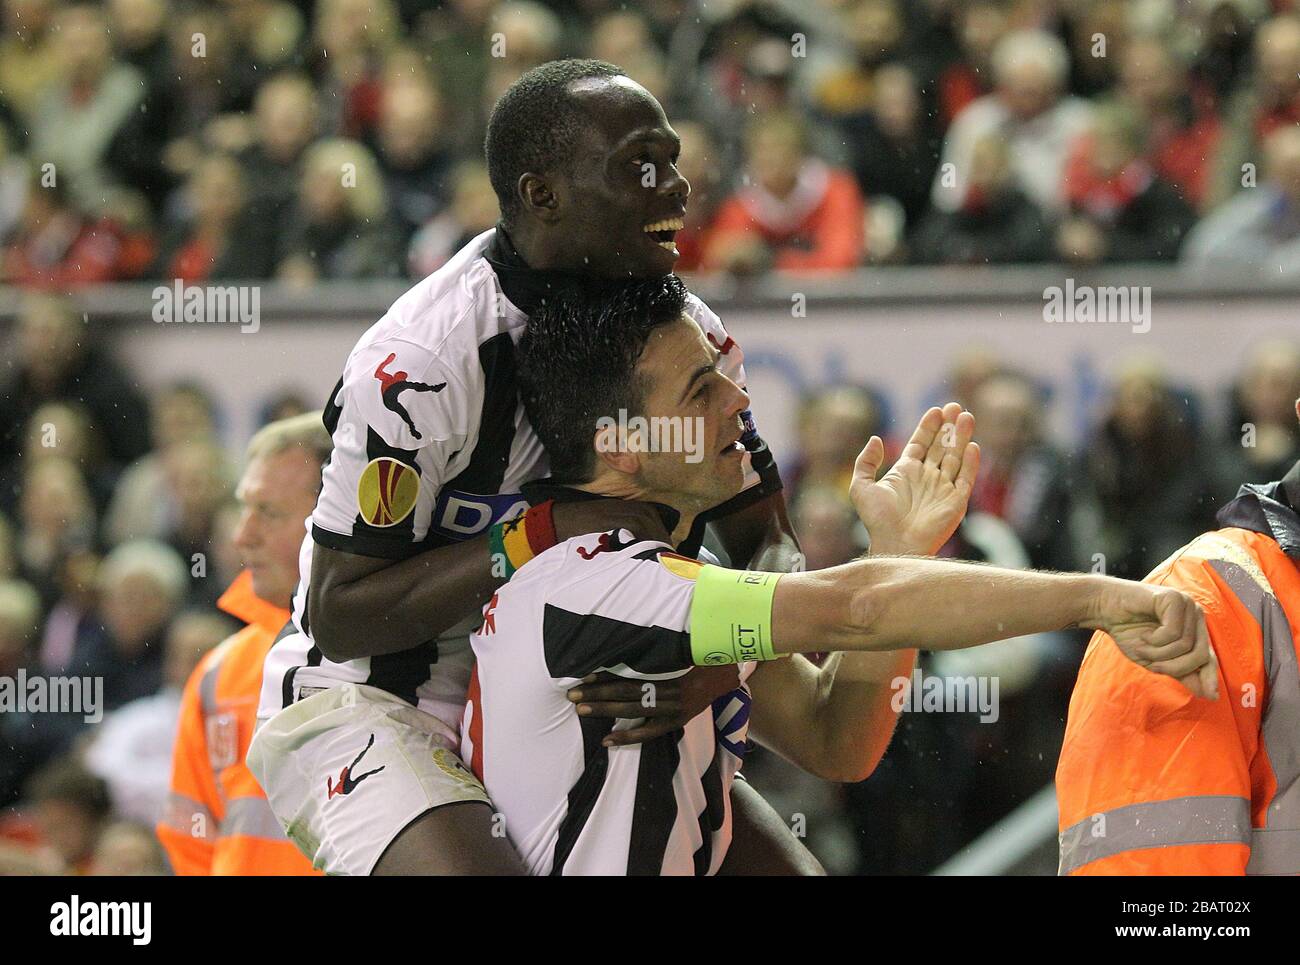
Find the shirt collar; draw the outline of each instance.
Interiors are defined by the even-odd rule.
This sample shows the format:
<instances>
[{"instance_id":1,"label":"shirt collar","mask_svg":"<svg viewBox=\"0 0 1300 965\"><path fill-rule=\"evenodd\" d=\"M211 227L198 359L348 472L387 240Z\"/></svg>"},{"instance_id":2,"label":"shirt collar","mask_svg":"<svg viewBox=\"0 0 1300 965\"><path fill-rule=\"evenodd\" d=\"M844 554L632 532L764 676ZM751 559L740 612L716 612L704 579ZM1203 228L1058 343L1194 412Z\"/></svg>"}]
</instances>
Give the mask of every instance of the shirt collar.
<instances>
[{"instance_id":1,"label":"shirt collar","mask_svg":"<svg viewBox=\"0 0 1300 965\"><path fill-rule=\"evenodd\" d=\"M1300 460L1281 480L1265 484L1246 484L1240 488L1236 497L1220 509L1216 517L1221 526L1240 528L1263 534L1275 540L1287 556L1300 563Z\"/></svg>"},{"instance_id":2,"label":"shirt collar","mask_svg":"<svg viewBox=\"0 0 1300 965\"><path fill-rule=\"evenodd\" d=\"M530 315L542 304L549 292L591 281L580 276L560 271L537 269L530 267L514 245L502 223L498 222L494 234L485 252L484 256L497 275L502 291L508 300L526 315Z\"/></svg>"},{"instance_id":3,"label":"shirt collar","mask_svg":"<svg viewBox=\"0 0 1300 965\"><path fill-rule=\"evenodd\" d=\"M290 618L290 612L258 597L253 590L251 570L243 570L217 601L218 608L248 624L254 624L274 634L278 633Z\"/></svg>"}]
</instances>

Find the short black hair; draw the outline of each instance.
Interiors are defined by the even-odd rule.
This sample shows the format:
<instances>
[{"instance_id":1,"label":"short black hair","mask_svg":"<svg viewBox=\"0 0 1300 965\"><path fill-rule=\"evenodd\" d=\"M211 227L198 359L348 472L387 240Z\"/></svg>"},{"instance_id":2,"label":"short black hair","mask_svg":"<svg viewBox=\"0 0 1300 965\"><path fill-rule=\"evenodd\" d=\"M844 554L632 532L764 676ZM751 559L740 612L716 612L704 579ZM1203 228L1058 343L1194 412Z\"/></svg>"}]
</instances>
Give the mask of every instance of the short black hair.
<instances>
[{"instance_id":1,"label":"short black hair","mask_svg":"<svg viewBox=\"0 0 1300 965\"><path fill-rule=\"evenodd\" d=\"M497 197L505 225L510 226L521 208L516 189L519 178L529 171L542 173L554 170L570 158L585 119L579 99L568 85L585 78L624 76L625 72L613 63L590 59L567 59L545 63L526 72L515 81L495 104L488 121L485 150L490 180Z\"/></svg>"},{"instance_id":2,"label":"short black hair","mask_svg":"<svg viewBox=\"0 0 1300 965\"><path fill-rule=\"evenodd\" d=\"M634 376L635 367L653 330L681 318L688 305L688 291L675 274L647 280L576 283L554 290L531 316L517 349L516 366L521 398L529 420L548 454L553 482L571 484L589 482L594 472L593 438L599 417L617 418L621 409L630 416L643 414L644 386Z\"/></svg>"}]
</instances>

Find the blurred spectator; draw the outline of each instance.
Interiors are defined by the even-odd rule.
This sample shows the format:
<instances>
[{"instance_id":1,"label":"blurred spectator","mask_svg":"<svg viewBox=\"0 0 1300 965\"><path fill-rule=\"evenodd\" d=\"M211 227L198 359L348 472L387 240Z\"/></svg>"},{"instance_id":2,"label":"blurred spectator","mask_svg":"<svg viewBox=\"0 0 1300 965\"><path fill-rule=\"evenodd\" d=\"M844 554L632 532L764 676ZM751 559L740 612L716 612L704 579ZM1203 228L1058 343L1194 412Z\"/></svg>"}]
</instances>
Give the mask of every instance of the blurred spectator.
<instances>
[{"instance_id":1,"label":"blurred spectator","mask_svg":"<svg viewBox=\"0 0 1300 965\"><path fill-rule=\"evenodd\" d=\"M709 233L719 207L724 198L724 170L720 151L708 128L696 122L684 121L673 125L681 141L681 151L677 164L678 172L691 186L684 222L685 227L674 236L680 256L674 270L679 273L696 271L700 268Z\"/></svg>"},{"instance_id":2,"label":"blurred spectator","mask_svg":"<svg viewBox=\"0 0 1300 965\"><path fill-rule=\"evenodd\" d=\"M149 828L127 821L118 821L108 826L99 837L87 873L93 876L161 876L166 874L166 864L159 844Z\"/></svg>"},{"instance_id":3,"label":"blurred spectator","mask_svg":"<svg viewBox=\"0 0 1300 965\"><path fill-rule=\"evenodd\" d=\"M802 487L790 510L792 521L799 536L800 546L808 570L816 570L839 565L861 556L866 549L867 535L848 498L847 488L836 489L824 483Z\"/></svg>"},{"instance_id":4,"label":"blurred spectator","mask_svg":"<svg viewBox=\"0 0 1300 965\"><path fill-rule=\"evenodd\" d=\"M145 94L145 78L135 68L115 58L111 47L108 17L99 6L75 2L56 12L52 34L61 67L59 81L44 91L32 119L30 151L32 157L54 165L57 178L69 182L71 195L86 212L99 215L108 203L110 194L121 186L121 173L113 168L108 159L114 142L134 119Z\"/></svg>"},{"instance_id":5,"label":"blurred spectator","mask_svg":"<svg viewBox=\"0 0 1300 965\"><path fill-rule=\"evenodd\" d=\"M853 60L839 69L827 71L814 86L813 104L830 116L859 114L871 108L875 95L876 72L882 64L908 57L912 50L907 43L907 26L900 0L848 0L840 5L838 26L843 41L848 47ZM785 55L789 59L789 47L786 43Z\"/></svg>"},{"instance_id":6,"label":"blurred spectator","mask_svg":"<svg viewBox=\"0 0 1300 965\"><path fill-rule=\"evenodd\" d=\"M316 5L311 44L311 64L320 90L320 102L324 109L323 127L339 137L369 141L379 119L382 96L380 77L384 58L397 42L399 27L394 7L390 0L322 0Z\"/></svg>"},{"instance_id":7,"label":"blurred spectator","mask_svg":"<svg viewBox=\"0 0 1300 965\"><path fill-rule=\"evenodd\" d=\"M874 96L871 110L844 118L839 125L850 147L851 165L862 193L871 205L878 196L889 196L900 205L904 215L904 226L909 232L917 226L928 208L931 186L938 163L939 138L929 118L924 112L916 76L902 64L888 64L879 68L874 74Z\"/></svg>"},{"instance_id":8,"label":"blurred spectator","mask_svg":"<svg viewBox=\"0 0 1300 965\"><path fill-rule=\"evenodd\" d=\"M1264 342L1255 347L1232 388L1228 416L1218 441L1218 483L1217 500L1221 504L1233 498L1242 484L1264 482L1282 478L1300 456L1300 425L1294 417L1294 403L1300 396L1300 342L1278 339Z\"/></svg>"},{"instance_id":9,"label":"blurred spectator","mask_svg":"<svg viewBox=\"0 0 1300 965\"><path fill-rule=\"evenodd\" d=\"M164 455L175 447L187 442L216 442L216 413L214 400L206 389L196 383L178 382L161 387L150 405L150 431L152 450L132 463L123 473L118 483L104 522L104 537L110 547L132 538L164 539L179 511L169 489Z\"/></svg>"},{"instance_id":10,"label":"blurred spectator","mask_svg":"<svg viewBox=\"0 0 1300 965\"><path fill-rule=\"evenodd\" d=\"M473 238L494 226L499 216L496 196L492 188L487 168L483 162L475 160L460 163L451 175L451 201L445 210L419 229L412 238L407 257L411 277L423 277L436 270Z\"/></svg>"},{"instance_id":11,"label":"blurred spectator","mask_svg":"<svg viewBox=\"0 0 1300 965\"><path fill-rule=\"evenodd\" d=\"M107 790L102 780L87 771L75 756L69 754L52 761L32 777L23 795L30 806L30 816L40 841L52 847L69 873L84 874L90 870L97 841L111 816L111 805Z\"/></svg>"},{"instance_id":12,"label":"blurred spectator","mask_svg":"<svg viewBox=\"0 0 1300 965\"><path fill-rule=\"evenodd\" d=\"M378 159L383 175L390 207L401 233L401 244L407 244L417 229L440 213L447 203L449 195L448 175L453 162L443 142L445 118L440 96L435 88L424 79L411 79L400 83L389 83L383 94L378 130Z\"/></svg>"},{"instance_id":13,"label":"blurred spectator","mask_svg":"<svg viewBox=\"0 0 1300 965\"><path fill-rule=\"evenodd\" d=\"M316 94L311 82L305 74L284 72L269 79L259 88L254 101L254 141L238 155L245 172L250 211L262 222L279 225L292 206L300 178L299 164L305 151L317 134L319 110Z\"/></svg>"},{"instance_id":14,"label":"blurred spectator","mask_svg":"<svg viewBox=\"0 0 1300 965\"><path fill-rule=\"evenodd\" d=\"M1129 0L1086 0L1086 2L1071 4L1061 14L1061 28L1067 41L1071 62L1069 91L1079 97L1093 98L1109 90L1116 81L1117 65L1127 44L1132 4Z\"/></svg>"},{"instance_id":15,"label":"blurred spectator","mask_svg":"<svg viewBox=\"0 0 1300 965\"><path fill-rule=\"evenodd\" d=\"M96 516L93 502L83 476L75 464L59 455L28 462L23 465L18 521L19 525L18 554L21 573L41 590L44 597L49 599L57 593L60 570L67 556L81 550L94 548L96 537Z\"/></svg>"},{"instance_id":16,"label":"blurred spectator","mask_svg":"<svg viewBox=\"0 0 1300 965\"><path fill-rule=\"evenodd\" d=\"M1192 205L1199 207L1206 198L1211 157L1216 149L1221 127L1218 117L1197 104L1189 89L1187 70L1178 62L1168 44L1153 38L1136 38L1127 44L1122 54L1118 100L1138 113L1145 139L1144 156L1152 165L1156 174L1177 187Z\"/></svg>"},{"instance_id":17,"label":"blurred spectator","mask_svg":"<svg viewBox=\"0 0 1300 965\"><path fill-rule=\"evenodd\" d=\"M665 60L651 33L649 25L641 14L627 9L606 14L594 22L586 55L594 59L615 63L624 69L630 78L643 86L662 103L668 102L670 96Z\"/></svg>"},{"instance_id":18,"label":"blurred spectator","mask_svg":"<svg viewBox=\"0 0 1300 965\"><path fill-rule=\"evenodd\" d=\"M1196 56L1193 71L1194 80L1217 102L1226 102L1239 87L1251 60L1252 39L1257 25L1268 13L1270 0L1194 0L1191 18L1180 18L1180 24L1191 36L1191 44Z\"/></svg>"},{"instance_id":19,"label":"blurred spectator","mask_svg":"<svg viewBox=\"0 0 1300 965\"><path fill-rule=\"evenodd\" d=\"M977 439L981 447L981 469L970 502L970 510L986 513L1009 524L1033 568L1067 570L1075 568L1068 525L1071 513L1071 473L1063 455L1045 439L1041 418L1046 403L1041 390L1023 376L1003 372L984 381L976 391L971 411L977 413Z\"/></svg>"},{"instance_id":20,"label":"blurred spectator","mask_svg":"<svg viewBox=\"0 0 1300 965\"><path fill-rule=\"evenodd\" d=\"M944 143L941 164L932 190L932 202L941 210L956 211L966 198L975 145L986 136L998 136L1006 142L1015 182L1027 197L1050 215L1064 210L1063 174L1068 147L1086 130L1092 106L1077 98L1063 95L1068 78L1069 62L1067 51L1059 39L1042 31L1023 31L1007 34L998 43L991 60L997 90L970 103L949 127Z\"/></svg>"},{"instance_id":21,"label":"blurred spectator","mask_svg":"<svg viewBox=\"0 0 1300 965\"><path fill-rule=\"evenodd\" d=\"M0 283L61 291L87 284L125 280L138 273L152 255L152 241L146 236L132 235L108 215L89 216L70 195L64 181L65 175L56 171L49 177L37 168L28 175L24 203L17 223L6 246L0 253ZM120 210L121 194L101 206L105 211Z\"/></svg>"},{"instance_id":22,"label":"blurred spectator","mask_svg":"<svg viewBox=\"0 0 1300 965\"><path fill-rule=\"evenodd\" d=\"M1211 200L1216 203L1224 201L1240 191L1246 182L1244 165L1258 165L1262 154L1267 155L1264 141L1277 131L1296 128L1300 123L1300 15L1292 13L1278 16L1262 24L1254 35L1253 50L1253 71L1248 85L1237 93L1224 107L1225 126L1214 165L1214 180L1211 186Z\"/></svg>"},{"instance_id":23,"label":"blurred spectator","mask_svg":"<svg viewBox=\"0 0 1300 965\"><path fill-rule=\"evenodd\" d=\"M256 85L263 78L282 68L301 63L306 37L306 23L301 11L294 4L277 0L222 0L222 8L229 22L234 43L236 69L244 75L246 87Z\"/></svg>"},{"instance_id":24,"label":"blurred spectator","mask_svg":"<svg viewBox=\"0 0 1300 965\"><path fill-rule=\"evenodd\" d=\"M205 611L190 611L179 614L167 629L161 690L136 699L107 715L83 754L87 768L102 779L108 787L115 814L151 826L165 813L172 763L172 755L183 687L203 655L237 629L234 623L221 614Z\"/></svg>"},{"instance_id":25,"label":"blurred spectator","mask_svg":"<svg viewBox=\"0 0 1300 965\"><path fill-rule=\"evenodd\" d=\"M562 56L563 24L555 12L535 0L505 0L493 9L489 26L490 36L486 75L481 92L481 116L486 117L492 107L514 81L530 68Z\"/></svg>"},{"instance_id":26,"label":"blurred spectator","mask_svg":"<svg viewBox=\"0 0 1300 965\"><path fill-rule=\"evenodd\" d=\"M1182 257L1193 266L1212 265L1231 265L1238 269L1251 268L1262 273L1300 272L1300 128L1288 127L1274 131L1264 142L1262 182L1257 187L1244 190L1204 218L1190 233L1183 248Z\"/></svg>"},{"instance_id":27,"label":"blurred spectator","mask_svg":"<svg viewBox=\"0 0 1300 965\"><path fill-rule=\"evenodd\" d=\"M25 433L23 470L27 471L39 460L50 458L63 459L74 465L85 480L97 516L103 513L111 496L118 475L104 466L100 440L92 434L86 409L77 402L45 402L30 416ZM5 478L4 484L15 491L19 481ZM0 505L8 505L8 501L0 498Z\"/></svg>"},{"instance_id":28,"label":"blurred spectator","mask_svg":"<svg viewBox=\"0 0 1300 965\"><path fill-rule=\"evenodd\" d=\"M1121 105L1108 105L1097 110L1090 132L1077 142L1067 163L1065 193L1070 211L1056 230L1056 254L1063 260L1075 264L1175 260L1183 237L1195 220L1194 212L1175 187L1164 180L1142 156L1143 122L1135 112Z\"/></svg>"},{"instance_id":29,"label":"blurred spectator","mask_svg":"<svg viewBox=\"0 0 1300 965\"><path fill-rule=\"evenodd\" d=\"M172 548L152 541L129 541L111 552L100 567L98 620L90 624L78 640L69 673L103 678L104 709L112 711L136 699L154 694L162 686L166 630L171 620L184 603L188 579L186 566Z\"/></svg>"},{"instance_id":30,"label":"blurred spectator","mask_svg":"<svg viewBox=\"0 0 1300 965\"><path fill-rule=\"evenodd\" d=\"M54 295L29 294L20 307L16 349L6 379L0 385L0 469L19 454L21 432L38 406L45 402L76 399L90 415L92 433L102 441L106 458L111 466L121 466L148 451L147 416L144 399L113 360L86 333L84 318L71 301Z\"/></svg>"},{"instance_id":31,"label":"blurred spectator","mask_svg":"<svg viewBox=\"0 0 1300 965\"><path fill-rule=\"evenodd\" d=\"M190 213L184 222L174 226L162 240L152 276L165 279L179 279L188 284L201 284L210 280L254 280L268 277L271 271L270 256L272 242L264 218L251 216L245 177L238 161L227 155L215 154L204 158L193 169L187 180L185 192Z\"/></svg>"},{"instance_id":32,"label":"blurred spectator","mask_svg":"<svg viewBox=\"0 0 1300 965\"><path fill-rule=\"evenodd\" d=\"M301 187L278 253L277 277L303 286L319 279L349 279L401 275L401 248L398 233L388 218L382 177L372 155L359 142L334 139L313 143L304 159Z\"/></svg>"},{"instance_id":33,"label":"blurred spectator","mask_svg":"<svg viewBox=\"0 0 1300 965\"><path fill-rule=\"evenodd\" d=\"M882 404L870 390L859 386L841 385L827 388L807 396L800 407L798 425L799 450L797 463L787 475L787 489L795 499L804 488L825 487L832 491L847 494L857 456L872 435L880 435L887 443L887 466L895 456L889 445Z\"/></svg>"},{"instance_id":34,"label":"blurred spectator","mask_svg":"<svg viewBox=\"0 0 1300 965\"><path fill-rule=\"evenodd\" d=\"M746 167L749 183L722 204L712 228L702 265L745 275L770 267L787 271L842 270L857 266L864 254L864 203L851 173L831 167L809 153L803 124L794 114L777 113L756 117L746 133Z\"/></svg>"},{"instance_id":35,"label":"blurred spectator","mask_svg":"<svg viewBox=\"0 0 1300 965\"><path fill-rule=\"evenodd\" d=\"M15 136L0 126L0 250L6 244L11 234L19 227L25 206L30 177L28 162L16 151Z\"/></svg>"},{"instance_id":36,"label":"blurred spectator","mask_svg":"<svg viewBox=\"0 0 1300 965\"><path fill-rule=\"evenodd\" d=\"M490 24L496 0L449 0L425 14L419 32L420 46L428 54L432 68L437 72L437 87L442 92L449 115L448 132L454 150L460 157L481 152L487 116L483 106L483 91L493 47Z\"/></svg>"},{"instance_id":37,"label":"blurred spectator","mask_svg":"<svg viewBox=\"0 0 1300 965\"><path fill-rule=\"evenodd\" d=\"M1050 246L1048 229L1040 209L1025 197L1014 181L1007 145L999 136L987 135L973 144L965 194L961 205L953 211L931 210L914 232L911 244L913 260L922 263L955 264L998 264L1041 261L1049 256Z\"/></svg>"},{"instance_id":38,"label":"blurred spectator","mask_svg":"<svg viewBox=\"0 0 1300 965\"><path fill-rule=\"evenodd\" d=\"M231 468L226 453L210 439L172 445L161 454L164 477L167 487L166 504L174 509L162 539L180 554L190 570L189 601L195 604L213 604L222 589L207 573L208 560L213 555L213 531L216 514L232 495L233 483Z\"/></svg>"},{"instance_id":39,"label":"blurred spectator","mask_svg":"<svg viewBox=\"0 0 1300 965\"><path fill-rule=\"evenodd\" d=\"M1206 460L1184 401L1175 393L1158 367L1143 361L1126 366L1118 375L1101 422L1088 441L1079 463L1085 467L1087 492L1094 504L1099 530L1094 544L1078 547L1085 560L1101 552L1106 574L1140 580L1160 561L1207 527L1212 516L1212 483Z\"/></svg>"},{"instance_id":40,"label":"blurred spectator","mask_svg":"<svg viewBox=\"0 0 1300 965\"><path fill-rule=\"evenodd\" d=\"M24 122L37 113L42 94L57 82L64 69L52 37L52 20L58 5L57 0L5 0L1 6L3 14L3 33L0 37L0 102L9 105Z\"/></svg>"},{"instance_id":41,"label":"blurred spectator","mask_svg":"<svg viewBox=\"0 0 1300 965\"><path fill-rule=\"evenodd\" d=\"M0 678L14 679L19 672L35 664L35 645L40 629L42 610L40 597L30 585L20 580L0 579ZM0 745L6 749L0 756L0 808L11 802L34 765L49 755L55 748L40 745L32 726L32 715L11 708L0 714Z\"/></svg>"},{"instance_id":42,"label":"blurred spectator","mask_svg":"<svg viewBox=\"0 0 1300 965\"><path fill-rule=\"evenodd\" d=\"M1002 0L975 0L954 6L955 30L960 56L945 67L938 76L938 121L943 130L970 104L989 93L993 75L992 58L995 47L1009 29L1008 5Z\"/></svg>"}]
</instances>

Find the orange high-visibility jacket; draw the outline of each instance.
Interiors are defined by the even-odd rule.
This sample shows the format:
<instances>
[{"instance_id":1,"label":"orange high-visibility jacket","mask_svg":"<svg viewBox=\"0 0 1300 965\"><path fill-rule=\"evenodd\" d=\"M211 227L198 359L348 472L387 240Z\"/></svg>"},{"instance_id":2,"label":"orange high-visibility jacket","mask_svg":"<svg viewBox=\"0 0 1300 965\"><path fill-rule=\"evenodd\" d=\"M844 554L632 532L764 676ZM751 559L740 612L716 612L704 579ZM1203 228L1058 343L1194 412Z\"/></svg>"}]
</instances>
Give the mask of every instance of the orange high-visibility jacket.
<instances>
[{"instance_id":1,"label":"orange high-visibility jacket","mask_svg":"<svg viewBox=\"0 0 1300 965\"><path fill-rule=\"evenodd\" d=\"M1091 640L1073 695L1057 777L1060 841L1060 873L1087 875L1300 875L1300 675L1297 658L1300 626L1300 462L1282 480L1265 486L1246 486L1217 516L1224 528L1198 537L1152 572L1145 582L1177 587L1191 594L1202 606L1220 666L1218 701L1193 698L1173 680L1144 670L1122 657L1111 638L1099 632Z\"/></svg>"},{"instance_id":2,"label":"orange high-visibility jacket","mask_svg":"<svg viewBox=\"0 0 1300 965\"><path fill-rule=\"evenodd\" d=\"M174 753L170 799L166 816L156 830L177 875L316 875L309 860L286 838L262 791L244 762L256 723L264 658L291 614L255 596L249 572L244 571L218 600L218 607L248 624L204 656L185 686Z\"/></svg>"}]
</instances>

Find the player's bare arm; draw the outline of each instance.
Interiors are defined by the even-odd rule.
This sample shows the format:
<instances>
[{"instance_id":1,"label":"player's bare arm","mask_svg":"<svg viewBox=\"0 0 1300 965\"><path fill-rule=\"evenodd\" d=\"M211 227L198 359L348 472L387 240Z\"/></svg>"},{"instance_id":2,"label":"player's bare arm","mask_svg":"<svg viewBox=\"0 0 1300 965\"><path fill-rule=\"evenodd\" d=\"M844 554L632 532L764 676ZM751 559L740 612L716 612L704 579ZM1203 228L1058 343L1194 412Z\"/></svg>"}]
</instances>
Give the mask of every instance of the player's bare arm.
<instances>
[{"instance_id":1,"label":"player's bare arm","mask_svg":"<svg viewBox=\"0 0 1300 965\"><path fill-rule=\"evenodd\" d=\"M1076 627L1106 630L1128 658L1151 671L1176 678L1197 696L1217 697L1217 668L1200 609L1191 597L1180 591L1098 575L1045 573L931 559L871 558L811 573L785 575L778 580L771 600L772 644L775 653L815 652L822 649L871 650L912 647L936 650L958 649L1022 635Z\"/></svg>"}]
</instances>

